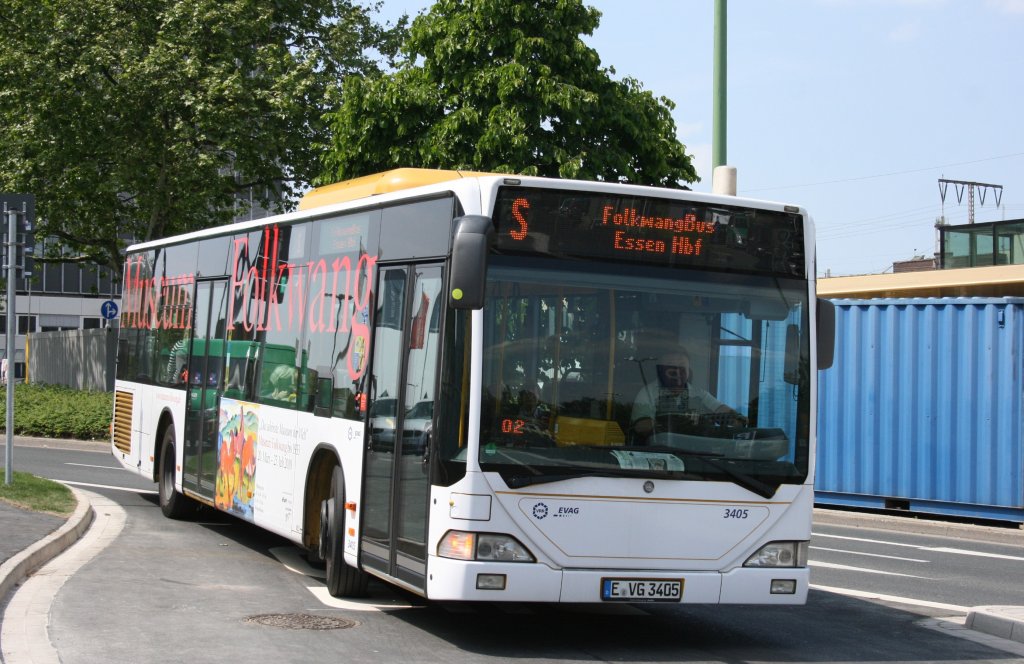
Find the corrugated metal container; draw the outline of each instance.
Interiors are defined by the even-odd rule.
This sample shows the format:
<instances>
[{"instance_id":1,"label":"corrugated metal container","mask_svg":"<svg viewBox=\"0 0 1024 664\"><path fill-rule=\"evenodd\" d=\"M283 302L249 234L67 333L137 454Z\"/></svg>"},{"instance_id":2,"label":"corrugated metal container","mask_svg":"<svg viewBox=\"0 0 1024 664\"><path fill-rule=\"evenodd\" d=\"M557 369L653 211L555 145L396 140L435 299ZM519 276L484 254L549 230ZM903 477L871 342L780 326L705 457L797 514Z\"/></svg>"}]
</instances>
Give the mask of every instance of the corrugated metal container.
<instances>
[{"instance_id":1,"label":"corrugated metal container","mask_svg":"<svg viewBox=\"0 0 1024 664\"><path fill-rule=\"evenodd\" d=\"M1021 420L1024 390L1024 298L931 298L919 299L836 300L836 354L833 368L819 373L816 496L819 503L904 509L915 511L1024 522L1024 425Z\"/></svg>"}]
</instances>

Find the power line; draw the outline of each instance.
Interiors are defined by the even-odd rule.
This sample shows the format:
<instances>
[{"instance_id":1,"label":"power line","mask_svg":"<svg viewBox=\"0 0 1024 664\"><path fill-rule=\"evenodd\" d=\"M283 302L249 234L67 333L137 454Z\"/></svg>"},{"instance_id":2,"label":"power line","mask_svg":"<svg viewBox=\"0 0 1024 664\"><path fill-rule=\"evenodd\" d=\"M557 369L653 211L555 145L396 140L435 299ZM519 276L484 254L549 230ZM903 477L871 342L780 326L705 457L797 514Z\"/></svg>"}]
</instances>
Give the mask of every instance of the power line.
<instances>
[{"instance_id":1,"label":"power line","mask_svg":"<svg viewBox=\"0 0 1024 664\"><path fill-rule=\"evenodd\" d=\"M880 227L894 227L903 228L910 227L923 221L928 217L933 218L929 223L934 223L934 217L939 211L938 206L932 205L895 212L883 215L830 225L818 224L818 239L833 239L839 237L847 237L875 231Z\"/></svg>"},{"instance_id":2,"label":"power line","mask_svg":"<svg viewBox=\"0 0 1024 664\"><path fill-rule=\"evenodd\" d=\"M930 171L938 169L972 164L1024 156L1024 151L1010 154L974 160L952 163L921 168L870 175L801 184L759 188L745 189L745 193L779 190L851 182Z\"/></svg>"}]
</instances>

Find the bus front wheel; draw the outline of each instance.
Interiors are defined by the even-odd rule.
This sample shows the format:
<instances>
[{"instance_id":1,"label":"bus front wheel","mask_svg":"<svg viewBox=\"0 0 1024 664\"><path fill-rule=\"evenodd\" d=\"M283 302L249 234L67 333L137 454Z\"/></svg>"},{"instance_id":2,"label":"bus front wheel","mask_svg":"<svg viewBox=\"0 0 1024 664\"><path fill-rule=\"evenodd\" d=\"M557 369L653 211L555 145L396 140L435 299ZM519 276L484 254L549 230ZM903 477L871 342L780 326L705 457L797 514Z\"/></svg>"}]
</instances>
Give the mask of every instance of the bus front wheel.
<instances>
[{"instance_id":1,"label":"bus front wheel","mask_svg":"<svg viewBox=\"0 0 1024 664\"><path fill-rule=\"evenodd\" d=\"M341 467L335 467L332 476L330 497L321 503L320 546L320 555L324 558L326 565L326 586L333 597L363 597L367 595L368 576L363 572L347 564L344 559L342 540L344 529L344 507L345 497L343 473Z\"/></svg>"},{"instance_id":2,"label":"bus front wheel","mask_svg":"<svg viewBox=\"0 0 1024 664\"><path fill-rule=\"evenodd\" d=\"M188 498L174 489L176 456L175 451L175 439L173 426L168 426L164 432L161 445L160 468L158 484L159 501L162 513L168 518L177 519L183 518L189 510Z\"/></svg>"}]
</instances>

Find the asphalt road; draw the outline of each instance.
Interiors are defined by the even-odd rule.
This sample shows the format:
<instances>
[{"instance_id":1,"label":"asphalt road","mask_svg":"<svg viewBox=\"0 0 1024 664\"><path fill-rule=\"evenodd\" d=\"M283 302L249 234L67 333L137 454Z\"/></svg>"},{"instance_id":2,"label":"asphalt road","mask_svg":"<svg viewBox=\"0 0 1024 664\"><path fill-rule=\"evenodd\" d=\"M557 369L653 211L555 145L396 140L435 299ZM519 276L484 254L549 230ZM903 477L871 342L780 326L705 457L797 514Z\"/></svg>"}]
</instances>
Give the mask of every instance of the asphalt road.
<instances>
[{"instance_id":1,"label":"asphalt road","mask_svg":"<svg viewBox=\"0 0 1024 664\"><path fill-rule=\"evenodd\" d=\"M260 662L442 662L450 664L520 660L535 662L600 661L649 662L1024 662L1024 656L963 637L954 627L968 604L1024 602L1024 563L1018 533L969 528L942 535L888 529L883 520L830 513L816 521L812 543L812 589L807 606L786 608L670 605L560 606L525 604L433 604L373 581L369 601L345 602L328 597L318 571L305 566L291 543L225 515L205 513L193 521L167 521L156 504L155 485L120 469L108 452L16 447L15 468L68 482L108 498L125 512L124 528L112 542L66 581L49 609L49 637L65 664L125 662L221 662L229 660Z\"/></svg>"}]
</instances>

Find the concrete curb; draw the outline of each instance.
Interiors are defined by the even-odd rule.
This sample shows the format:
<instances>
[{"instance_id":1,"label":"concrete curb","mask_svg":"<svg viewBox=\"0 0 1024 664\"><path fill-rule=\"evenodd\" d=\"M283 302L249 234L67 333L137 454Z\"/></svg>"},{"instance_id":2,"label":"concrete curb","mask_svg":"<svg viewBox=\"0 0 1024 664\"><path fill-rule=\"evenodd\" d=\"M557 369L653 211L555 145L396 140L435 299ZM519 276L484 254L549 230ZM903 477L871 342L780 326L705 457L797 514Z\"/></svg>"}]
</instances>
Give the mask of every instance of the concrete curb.
<instances>
[{"instance_id":1,"label":"concrete curb","mask_svg":"<svg viewBox=\"0 0 1024 664\"><path fill-rule=\"evenodd\" d=\"M14 440L15 447L27 447L61 449L84 451L110 451L111 443L109 439L99 440L87 440L64 438L45 438L15 435Z\"/></svg>"},{"instance_id":2,"label":"concrete curb","mask_svg":"<svg viewBox=\"0 0 1024 664\"><path fill-rule=\"evenodd\" d=\"M966 627L995 636L1024 644L1024 606L981 606L973 608L968 614L965 623Z\"/></svg>"},{"instance_id":3,"label":"concrete curb","mask_svg":"<svg viewBox=\"0 0 1024 664\"><path fill-rule=\"evenodd\" d=\"M68 487L76 497L77 505L74 512L61 527L46 537L20 552L0 565L0 604L4 601L13 589L36 571L68 548L84 534L94 520L94 511L88 498L81 492L72 487Z\"/></svg>"}]
</instances>

